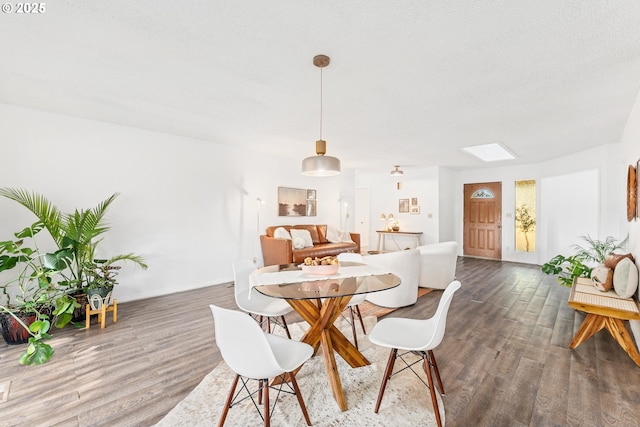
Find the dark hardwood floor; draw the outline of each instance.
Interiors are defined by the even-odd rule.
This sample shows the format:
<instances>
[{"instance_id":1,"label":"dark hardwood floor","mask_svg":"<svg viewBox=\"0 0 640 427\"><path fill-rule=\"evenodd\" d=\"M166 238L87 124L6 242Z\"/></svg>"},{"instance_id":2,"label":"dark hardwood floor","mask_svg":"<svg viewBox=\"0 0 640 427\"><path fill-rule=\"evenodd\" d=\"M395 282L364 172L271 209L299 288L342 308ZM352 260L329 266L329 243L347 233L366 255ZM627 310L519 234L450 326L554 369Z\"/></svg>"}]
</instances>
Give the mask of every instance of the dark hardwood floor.
<instances>
[{"instance_id":1,"label":"dark hardwood floor","mask_svg":"<svg viewBox=\"0 0 640 427\"><path fill-rule=\"evenodd\" d=\"M463 287L453 298L444 341L435 351L445 388L446 425L455 426L640 426L640 370L605 330L573 350L569 350L568 345L585 315L567 307L568 289L556 284L555 278L543 275L538 266L460 257L456 274ZM26 367L17 364L17 357L23 348L0 344L0 384L11 381L9 400L0 404L0 426L150 426L159 420L194 388L221 360L213 339L213 323L208 303L235 308L232 285L226 284L151 299L119 304L119 322L113 325L110 315L104 330L94 323L90 330L63 329L54 331L55 355L47 365ZM417 304L393 312L390 316L425 318L433 315L442 291L434 291L418 300ZM292 314L290 322L298 320Z\"/></svg>"}]
</instances>

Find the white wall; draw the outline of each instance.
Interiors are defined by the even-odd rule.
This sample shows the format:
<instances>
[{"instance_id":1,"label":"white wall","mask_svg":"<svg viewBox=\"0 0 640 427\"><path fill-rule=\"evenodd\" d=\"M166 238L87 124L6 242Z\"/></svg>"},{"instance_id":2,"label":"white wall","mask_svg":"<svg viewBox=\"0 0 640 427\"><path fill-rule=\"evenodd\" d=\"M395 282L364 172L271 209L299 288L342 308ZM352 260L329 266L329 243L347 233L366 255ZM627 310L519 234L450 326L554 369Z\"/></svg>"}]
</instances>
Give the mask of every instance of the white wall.
<instances>
[{"instance_id":1,"label":"white wall","mask_svg":"<svg viewBox=\"0 0 640 427\"><path fill-rule=\"evenodd\" d=\"M463 189L465 183L502 182L503 223L502 232L503 260L541 264L560 252L565 254L572 245L582 243L580 236L588 234L595 238L603 239L609 235L621 239L626 236L626 229L620 219L622 212L621 206L624 202L624 188L614 185L624 173L620 167L622 156L619 144L609 144L545 162L535 164L463 171L456 175L456 219L456 239L462 246L463 222ZM515 181L536 179L538 197L536 233L538 237L535 253L518 252L514 250L515 234Z\"/></svg>"},{"instance_id":2,"label":"white wall","mask_svg":"<svg viewBox=\"0 0 640 427\"><path fill-rule=\"evenodd\" d=\"M369 249L377 249L378 237L376 230L382 230L386 222L380 220L380 215L392 213L399 223L401 231L422 231L421 244L425 244L439 242L440 222L439 168L405 169L402 177L392 176L388 173L364 173L356 175L356 188L370 188L369 200L370 214ZM421 214L399 213L399 199L417 198ZM412 245L412 238L400 236L390 236L387 240L386 247L392 250ZM401 182L401 190L397 189L397 182Z\"/></svg>"},{"instance_id":3,"label":"white wall","mask_svg":"<svg viewBox=\"0 0 640 427\"><path fill-rule=\"evenodd\" d=\"M108 219L113 227L101 244L102 256L120 253L134 252L145 257L149 265L147 272L128 264L121 271L116 295L121 302L232 281L231 262L238 258L261 258L258 242L258 196L267 202L260 206L260 233L269 225L293 223L341 223L345 200L353 208L354 173L347 170L337 177L316 178L300 175L300 162L304 156L313 154L313 141L289 157L261 152L252 152L220 144L0 104L0 134L3 150L0 171L0 186L22 188L43 194L63 211L92 207L115 192L122 193L111 206ZM293 218L277 216L277 186L317 189L318 216ZM0 240L10 239L16 231L35 221L35 217L23 207L8 199L0 198ZM346 229L353 230L352 219L348 219ZM51 249L53 244L49 239L44 249Z\"/></svg>"}]
</instances>

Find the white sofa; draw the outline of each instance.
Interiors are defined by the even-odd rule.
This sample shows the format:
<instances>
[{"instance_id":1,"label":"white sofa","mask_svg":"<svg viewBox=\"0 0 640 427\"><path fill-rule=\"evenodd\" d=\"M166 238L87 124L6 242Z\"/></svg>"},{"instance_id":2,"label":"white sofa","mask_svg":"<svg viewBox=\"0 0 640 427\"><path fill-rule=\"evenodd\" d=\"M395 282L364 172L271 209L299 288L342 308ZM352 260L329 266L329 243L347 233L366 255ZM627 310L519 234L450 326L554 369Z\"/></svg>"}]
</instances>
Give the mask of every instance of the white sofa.
<instances>
[{"instance_id":1,"label":"white sofa","mask_svg":"<svg viewBox=\"0 0 640 427\"><path fill-rule=\"evenodd\" d=\"M401 281L400 285L394 288L388 290L367 294L366 300L379 306L395 308L402 307L414 304L417 300L418 282L420 271L420 252L416 249L364 256L363 260L365 263L388 271L400 277Z\"/></svg>"},{"instance_id":2,"label":"white sofa","mask_svg":"<svg viewBox=\"0 0 640 427\"><path fill-rule=\"evenodd\" d=\"M420 260L419 286L434 289L445 289L455 278L458 244L454 241L450 241L420 246L416 248L420 254L421 262Z\"/></svg>"}]
</instances>

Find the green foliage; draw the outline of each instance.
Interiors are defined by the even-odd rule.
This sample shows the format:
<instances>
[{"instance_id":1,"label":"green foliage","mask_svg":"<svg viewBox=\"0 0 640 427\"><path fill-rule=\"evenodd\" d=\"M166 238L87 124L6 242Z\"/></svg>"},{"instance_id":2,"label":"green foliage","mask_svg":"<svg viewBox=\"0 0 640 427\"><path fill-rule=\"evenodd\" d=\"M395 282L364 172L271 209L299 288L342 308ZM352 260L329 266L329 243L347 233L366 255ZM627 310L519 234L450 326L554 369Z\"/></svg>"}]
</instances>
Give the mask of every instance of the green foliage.
<instances>
[{"instance_id":1,"label":"green foliage","mask_svg":"<svg viewBox=\"0 0 640 427\"><path fill-rule=\"evenodd\" d=\"M4 306L0 305L0 312L6 312L16 320L30 335L26 350L20 355L18 360L20 364L27 365L35 364L40 365L47 362L54 353L54 349L48 344L43 341L48 340L52 337L48 333L50 327L50 323L46 315L37 312L37 320L28 326L17 316L11 310Z\"/></svg>"},{"instance_id":2,"label":"green foliage","mask_svg":"<svg viewBox=\"0 0 640 427\"><path fill-rule=\"evenodd\" d=\"M565 286L571 287L575 277L590 277L592 269L587 263L594 263L603 264L607 256L617 249L623 248L626 244L629 236L619 243L615 238L608 236L604 241L593 239L588 235L580 237L588 243L586 246L574 245L575 254L569 256L557 255L541 267L542 272L549 275L558 275L558 283Z\"/></svg>"},{"instance_id":3,"label":"green foliage","mask_svg":"<svg viewBox=\"0 0 640 427\"><path fill-rule=\"evenodd\" d=\"M42 195L28 192L22 189L0 188L0 195L15 201L27 208L39 219L43 226L47 229L60 249L47 260L60 268L62 262L66 264L68 274L65 278L57 283L61 286L66 287L69 292L76 290L85 291L89 285L88 276L92 274L85 269L93 263L97 247L103 234L110 230L110 226L106 222L105 216L109 207L117 197L118 193L113 194L93 208L76 210L72 213L63 213ZM119 261L131 261L146 270L147 266L142 257L131 253L112 256L109 264Z\"/></svg>"}]
</instances>

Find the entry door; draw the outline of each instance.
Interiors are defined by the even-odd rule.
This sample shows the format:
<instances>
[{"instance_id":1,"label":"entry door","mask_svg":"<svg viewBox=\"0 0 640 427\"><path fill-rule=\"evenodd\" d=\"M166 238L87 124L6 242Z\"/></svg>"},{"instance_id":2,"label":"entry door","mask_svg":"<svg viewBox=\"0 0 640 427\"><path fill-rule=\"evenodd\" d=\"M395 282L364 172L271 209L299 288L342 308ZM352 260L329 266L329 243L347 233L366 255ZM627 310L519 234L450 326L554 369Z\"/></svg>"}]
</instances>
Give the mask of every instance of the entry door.
<instances>
[{"instance_id":1,"label":"entry door","mask_svg":"<svg viewBox=\"0 0 640 427\"><path fill-rule=\"evenodd\" d=\"M501 217L501 182L486 183L464 184L464 228L463 251L464 255L501 260Z\"/></svg>"}]
</instances>

